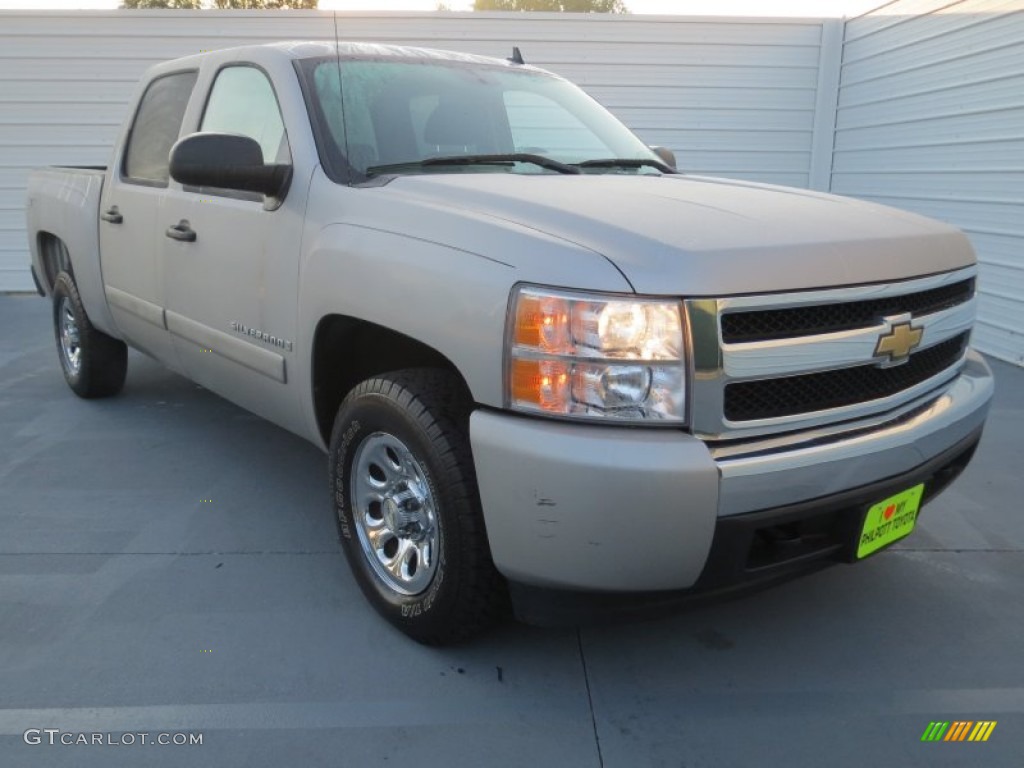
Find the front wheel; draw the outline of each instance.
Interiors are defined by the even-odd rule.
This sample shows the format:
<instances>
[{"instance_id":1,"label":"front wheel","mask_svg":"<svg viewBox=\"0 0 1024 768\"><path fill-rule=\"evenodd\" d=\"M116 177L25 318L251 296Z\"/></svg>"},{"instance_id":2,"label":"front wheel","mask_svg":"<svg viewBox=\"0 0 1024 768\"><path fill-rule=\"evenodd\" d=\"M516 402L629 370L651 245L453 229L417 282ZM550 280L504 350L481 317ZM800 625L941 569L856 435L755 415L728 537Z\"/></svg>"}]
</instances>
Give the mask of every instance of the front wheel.
<instances>
[{"instance_id":1,"label":"front wheel","mask_svg":"<svg viewBox=\"0 0 1024 768\"><path fill-rule=\"evenodd\" d=\"M70 388L79 396L85 398L97 398L115 395L123 388L127 369L127 348L124 343L105 334L93 327L86 313L73 278L66 272L62 271L55 280L53 290L53 322L59 358L64 376Z\"/></svg>"},{"instance_id":2,"label":"front wheel","mask_svg":"<svg viewBox=\"0 0 1024 768\"><path fill-rule=\"evenodd\" d=\"M334 504L342 545L359 586L376 610L407 635L424 644L442 644L463 640L484 630L500 618L506 609L506 588L492 563L483 522L468 437L469 402L458 379L443 371L419 369L390 373L361 383L347 396L337 414L331 439L330 470Z\"/></svg>"}]
</instances>

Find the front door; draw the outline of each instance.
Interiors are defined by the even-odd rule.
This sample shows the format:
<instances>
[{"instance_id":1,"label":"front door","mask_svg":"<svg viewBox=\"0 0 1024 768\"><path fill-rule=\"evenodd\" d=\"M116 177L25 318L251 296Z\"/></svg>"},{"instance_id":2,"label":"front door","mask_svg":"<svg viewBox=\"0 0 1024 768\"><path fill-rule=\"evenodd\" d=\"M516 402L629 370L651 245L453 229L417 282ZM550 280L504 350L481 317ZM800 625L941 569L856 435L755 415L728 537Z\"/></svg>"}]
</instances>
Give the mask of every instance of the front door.
<instances>
[{"instance_id":1,"label":"front door","mask_svg":"<svg viewBox=\"0 0 1024 768\"><path fill-rule=\"evenodd\" d=\"M295 362L297 283L305 190L294 185L281 202L270 205L261 195L217 189L184 187L172 182L163 211L163 265L168 327L178 355L188 375L198 383L283 426L293 428L300 423L300 396L286 391L291 381L290 368ZM263 70L243 63L222 68L214 80L200 123L199 131L241 134L260 142L266 163L291 163L291 154L282 116L271 82Z\"/></svg>"}]
</instances>

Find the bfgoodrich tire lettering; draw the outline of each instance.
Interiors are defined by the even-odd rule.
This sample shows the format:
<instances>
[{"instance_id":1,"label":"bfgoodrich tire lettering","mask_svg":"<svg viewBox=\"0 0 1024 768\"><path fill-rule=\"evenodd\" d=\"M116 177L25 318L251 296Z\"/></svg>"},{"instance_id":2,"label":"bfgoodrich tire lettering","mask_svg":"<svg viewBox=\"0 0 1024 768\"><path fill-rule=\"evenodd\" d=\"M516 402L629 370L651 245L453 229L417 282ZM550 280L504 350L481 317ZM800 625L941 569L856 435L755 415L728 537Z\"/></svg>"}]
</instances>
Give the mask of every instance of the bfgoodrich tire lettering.
<instances>
[{"instance_id":1,"label":"bfgoodrich tire lettering","mask_svg":"<svg viewBox=\"0 0 1024 768\"><path fill-rule=\"evenodd\" d=\"M93 327L86 313L73 278L66 272L61 271L54 282L53 297L53 321L58 354L65 379L72 390L79 396L85 398L97 398L115 395L123 388L127 367L127 348L124 343L105 334Z\"/></svg>"},{"instance_id":2,"label":"bfgoodrich tire lettering","mask_svg":"<svg viewBox=\"0 0 1024 768\"><path fill-rule=\"evenodd\" d=\"M376 610L404 633L424 644L443 644L465 639L486 629L507 612L506 587L492 564L483 522L468 438L469 398L459 380L445 371L413 369L386 374L363 382L347 396L337 414L331 439L330 466L332 497L342 545L359 586Z\"/></svg>"}]
</instances>

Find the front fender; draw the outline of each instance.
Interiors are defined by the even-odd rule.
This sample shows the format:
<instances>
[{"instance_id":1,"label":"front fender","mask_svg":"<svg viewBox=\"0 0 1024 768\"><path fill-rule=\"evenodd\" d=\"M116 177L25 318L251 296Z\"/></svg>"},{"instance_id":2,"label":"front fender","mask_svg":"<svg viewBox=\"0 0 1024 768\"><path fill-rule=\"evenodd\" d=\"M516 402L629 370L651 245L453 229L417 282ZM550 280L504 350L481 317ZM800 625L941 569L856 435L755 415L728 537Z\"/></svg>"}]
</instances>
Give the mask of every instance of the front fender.
<instances>
[{"instance_id":1,"label":"front fender","mask_svg":"<svg viewBox=\"0 0 1024 768\"><path fill-rule=\"evenodd\" d=\"M388 328L424 343L451 360L466 381L476 402L499 407L502 401L502 353L506 308L511 288L516 283L516 270L510 266L445 246L357 226L336 224L323 229L302 263L299 303L303 350L312 350L315 330L321 318L331 314L351 316Z\"/></svg>"}]
</instances>

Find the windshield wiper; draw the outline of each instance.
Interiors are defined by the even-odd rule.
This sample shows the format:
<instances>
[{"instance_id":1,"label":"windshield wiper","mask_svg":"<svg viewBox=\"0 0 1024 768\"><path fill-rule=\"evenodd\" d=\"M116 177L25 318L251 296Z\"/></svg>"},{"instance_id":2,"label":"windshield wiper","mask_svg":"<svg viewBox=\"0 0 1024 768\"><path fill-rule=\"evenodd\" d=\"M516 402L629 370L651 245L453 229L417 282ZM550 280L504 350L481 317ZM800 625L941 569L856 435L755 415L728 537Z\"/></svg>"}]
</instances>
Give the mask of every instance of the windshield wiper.
<instances>
[{"instance_id":1,"label":"windshield wiper","mask_svg":"<svg viewBox=\"0 0 1024 768\"><path fill-rule=\"evenodd\" d=\"M505 154L485 154L433 157L415 161L383 165L371 166L366 169L366 175L371 176L386 173L435 166L468 165L508 165L516 162L529 163L564 174L580 174L579 168L540 155L525 153L509 153Z\"/></svg>"},{"instance_id":2,"label":"windshield wiper","mask_svg":"<svg viewBox=\"0 0 1024 768\"><path fill-rule=\"evenodd\" d=\"M573 164L579 168L586 168L590 167L599 168L630 168L651 167L655 168L663 173L676 173L675 169L660 161L652 159L636 158L603 158L584 161Z\"/></svg>"}]
</instances>

